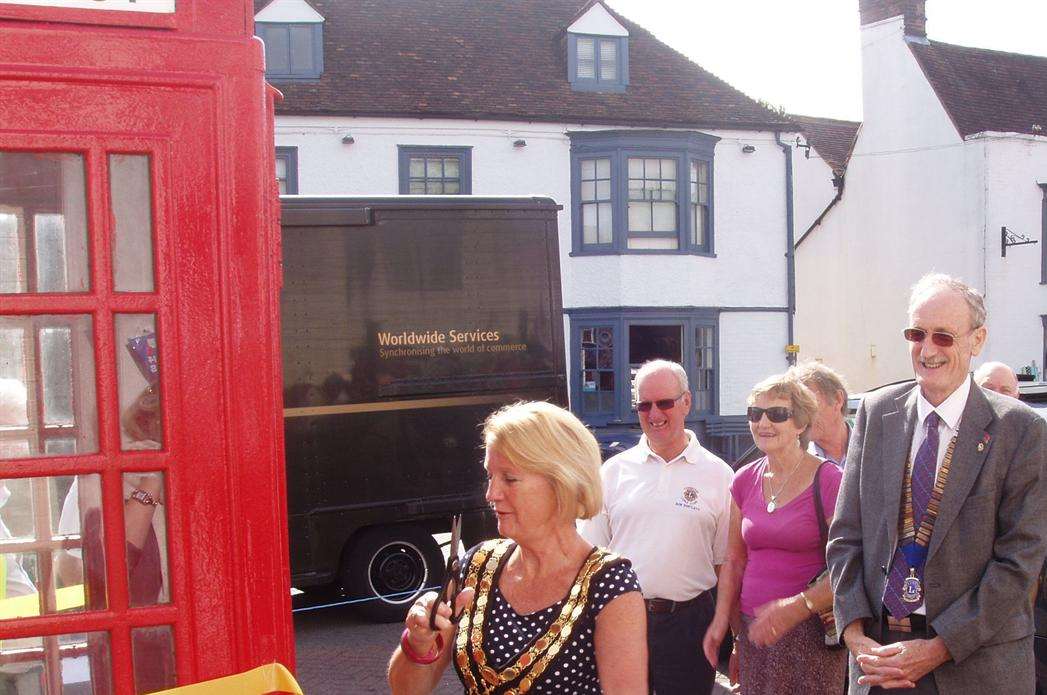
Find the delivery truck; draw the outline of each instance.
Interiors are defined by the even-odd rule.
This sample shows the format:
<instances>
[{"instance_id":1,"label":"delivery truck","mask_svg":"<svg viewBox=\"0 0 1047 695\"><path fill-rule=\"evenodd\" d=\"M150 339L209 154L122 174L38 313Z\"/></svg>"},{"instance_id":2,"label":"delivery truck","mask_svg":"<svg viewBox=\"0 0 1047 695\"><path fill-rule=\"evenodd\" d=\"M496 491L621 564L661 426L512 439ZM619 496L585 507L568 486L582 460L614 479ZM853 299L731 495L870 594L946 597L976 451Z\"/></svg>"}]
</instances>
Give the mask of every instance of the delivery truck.
<instances>
[{"instance_id":1,"label":"delivery truck","mask_svg":"<svg viewBox=\"0 0 1047 695\"><path fill-rule=\"evenodd\" d=\"M451 515L463 513L466 545L497 533L486 501L481 426L486 416L501 405L523 399L567 404L556 203L549 198L454 196L326 197L283 196L282 200L282 343L285 435L292 583L295 588L339 584L368 619L399 621L422 589L440 584L445 561L434 535L448 531Z\"/></svg>"}]
</instances>

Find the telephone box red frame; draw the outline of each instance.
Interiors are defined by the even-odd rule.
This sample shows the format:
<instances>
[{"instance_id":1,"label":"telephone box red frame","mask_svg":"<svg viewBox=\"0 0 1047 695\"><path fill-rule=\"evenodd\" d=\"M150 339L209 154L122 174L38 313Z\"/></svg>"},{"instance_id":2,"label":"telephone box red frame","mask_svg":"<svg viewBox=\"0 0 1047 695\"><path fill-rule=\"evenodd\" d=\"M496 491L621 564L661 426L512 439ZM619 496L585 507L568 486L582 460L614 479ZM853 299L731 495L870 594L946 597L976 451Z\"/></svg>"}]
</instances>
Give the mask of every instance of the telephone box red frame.
<instances>
[{"instance_id":1,"label":"telephone box red frame","mask_svg":"<svg viewBox=\"0 0 1047 695\"><path fill-rule=\"evenodd\" d=\"M108 610L0 620L0 639L92 631L108 631L114 693L134 693L130 638L132 626L173 625L179 685L234 674L274 661L293 666L280 384L279 315L280 249L274 167L273 90L265 86L263 48L254 36L251 0L177 0L173 14L0 4L0 151L77 152L85 157L91 290L78 294L0 294L1 315L88 314L93 318L98 422L98 453L0 461L0 478L101 473L105 527ZM121 452L114 368L113 314L118 312L155 313L160 346L164 447L158 452ZM155 291L135 294L115 292L112 279L112 211L108 208L106 155L112 153L148 153L152 169ZM171 603L144 608L128 608L120 474L137 469L165 472Z\"/></svg>"}]
</instances>

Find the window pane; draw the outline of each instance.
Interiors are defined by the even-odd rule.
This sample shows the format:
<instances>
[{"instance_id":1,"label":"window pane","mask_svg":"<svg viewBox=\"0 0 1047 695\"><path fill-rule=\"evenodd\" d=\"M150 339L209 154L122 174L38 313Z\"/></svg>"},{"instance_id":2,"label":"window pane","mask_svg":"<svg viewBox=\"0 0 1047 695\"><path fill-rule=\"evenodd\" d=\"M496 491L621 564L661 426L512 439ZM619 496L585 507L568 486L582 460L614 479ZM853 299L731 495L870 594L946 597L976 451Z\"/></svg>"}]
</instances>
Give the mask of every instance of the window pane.
<instances>
[{"instance_id":1,"label":"window pane","mask_svg":"<svg viewBox=\"0 0 1047 695\"><path fill-rule=\"evenodd\" d=\"M426 190L425 182L421 180L411 180L409 183L409 194L425 194Z\"/></svg>"},{"instance_id":2,"label":"window pane","mask_svg":"<svg viewBox=\"0 0 1047 695\"><path fill-rule=\"evenodd\" d=\"M449 180L444 182L444 194L456 194L460 193L460 187L458 181L451 181Z\"/></svg>"},{"instance_id":3,"label":"window pane","mask_svg":"<svg viewBox=\"0 0 1047 695\"><path fill-rule=\"evenodd\" d=\"M38 695L42 693L58 695L111 695L112 689L108 634L104 632L42 636L0 641L0 692L13 695ZM53 669L44 665L51 660L59 666Z\"/></svg>"},{"instance_id":4,"label":"window pane","mask_svg":"<svg viewBox=\"0 0 1047 695\"><path fill-rule=\"evenodd\" d=\"M692 243L697 246L704 246L706 238L706 209L702 206L692 206Z\"/></svg>"},{"instance_id":5,"label":"window pane","mask_svg":"<svg viewBox=\"0 0 1047 695\"><path fill-rule=\"evenodd\" d=\"M116 154L109 156L111 206L115 225L113 255L114 284L116 291L131 292L150 292L154 290L152 211L152 185L149 156Z\"/></svg>"},{"instance_id":6,"label":"window pane","mask_svg":"<svg viewBox=\"0 0 1047 695\"><path fill-rule=\"evenodd\" d=\"M602 40L600 43L600 80L617 80L617 41Z\"/></svg>"},{"instance_id":7,"label":"window pane","mask_svg":"<svg viewBox=\"0 0 1047 695\"><path fill-rule=\"evenodd\" d=\"M65 242L66 235L64 226L65 220L62 215L48 214L39 214L34 216L34 226L36 234L36 258L37 292L68 292L68 284Z\"/></svg>"},{"instance_id":8,"label":"window pane","mask_svg":"<svg viewBox=\"0 0 1047 695\"><path fill-rule=\"evenodd\" d=\"M459 178L459 160L456 158L445 158L443 161L443 176L446 178Z\"/></svg>"},{"instance_id":9,"label":"window pane","mask_svg":"<svg viewBox=\"0 0 1047 695\"><path fill-rule=\"evenodd\" d=\"M587 159L589 160L582 160L580 166L581 174L581 178L590 180L596 177L596 172L597 160Z\"/></svg>"},{"instance_id":10,"label":"window pane","mask_svg":"<svg viewBox=\"0 0 1047 695\"><path fill-rule=\"evenodd\" d=\"M599 218L599 243L604 244L608 244L612 243L612 207L611 203L601 203L597 206Z\"/></svg>"},{"instance_id":11,"label":"window pane","mask_svg":"<svg viewBox=\"0 0 1047 695\"><path fill-rule=\"evenodd\" d=\"M0 316L0 428L24 429L30 447L7 451L5 455L38 456L43 454L40 441L52 435L75 439L77 453L91 453L97 451L97 417L96 413L93 335L90 316L60 315L41 315L37 316ZM38 416L42 405L43 417Z\"/></svg>"},{"instance_id":12,"label":"window pane","mask_svg":"<svg viewBox=\"0 0 1047 695\"><path fill-rule=\"evenodd\" d=\"M277 180L282 182L286 181L287 175L287 156L277 155L275 159L275 167Z\"/></svg>"},{"instance_id":13,"label":"window pane","mask_svg":"<svg viewBox=\"0 0 1047 695\"><path fill-rule=\"evenodd\" d=\"M425 178L425 159L413 157L409 159L409 176L413 178Z\"/></svg>"},{"instance_id":14,"label":"window pane","mask_svg":"<svg viewBox=\"0 0 1047 695\"><path fill-rule=\"evenodd\" d=\"M0 207L0 292L11 293L40 292L84 292L89 289L84 164L82 155L0 151L0 188L3 192L3 203ZM31 271L28 249L34 249L32 261L35 271Z\"/></svg>"},{"instance_id":15,"label":"window pane","mask_svg":"<svg viewBox=\"0 0 1047 695\"><path fill-rule=\"evenodd\" d=\"M162 447L163 439L159 373L160 369L158 347L154 314L116 314L115 319L115 337L118 348L117 359L117 375L119 391L121 433L121 448L125 450L158 449Z\"/></svg>"},{"instance_id":16,"label":"window pane","mask_svg":"<svg viewBox=\"0 0 1047 695\"><path fill-rule=\"evenodd\" d=\"M598 243L598 230L597 205L593 204L585 204L581 206L582 210L582 218L583 244L593 244Z\"/></svg>"},{"instance_id":17,"label":"window pane","mask_svg":"<svg viewBox=\"0 0 1047 695\"><path fill-rule=\"evenodd\" d=\"M602 158L597 160L596 161L596 177L602 179L609 179L611 175L610 168L610 158Z\"/></svg>"},{"instance_id":18,"label":"window pane","mask_svg":"<svg viewBox=\"0 0 1047 695\"><path fill-rule=\"evenodd\" d=\"M628 158L628 175L630 179L642 179L644 176L644 160L639 158Z\"/></svg>"},{"instance_id":19,"label":"window pane","mask_svg":"<svg viewBox=\"0 0 1047 695\"><path fill-rule=\"evenodd\" d=\"M660 160L660 178L673 181L675 189L676 169L676 160L674 159L668 158Z\"/></svg>"},{"instance_id":20,"label":"window pane","mask_svg":"<svg viewBox=\"0 0 1047 695\"><path fill-rule=\"evenodd\" d=\"M653 217L652 226L652 230L656 232L676 232L676 207L675 203L657 202L651 204Z\"/></svg>"},{"instance_id":21,"label":"window pane","mask_svg":"<svg viewBox=\"0 0 1047 695\"><path fill-rule=\"evenodd\" d=\"M627 248L637 250L668 250L677 249L679 245L677 238L655 237L630 237L627 242Z\"/></svg>"},{"instance_id":22,"label":"window pane","mask_svg":"<svg viewBox=\"0 0 1047 695\"><path fill-rule=\"evenodd\" d=\"M287 75L291 73L291 68L289 36L286 26L269 26L261 29L259 36L263 39L265 46L265 52L266 72L270 74Z\"/></svg>"},{"instance_id":23,"label":"window pane","mask_svg":"<svg viewBox=\"0 0 1047 695\"><path fill-rule=\"evenodd\" d=\"M290 56L291 74L298 75L314 75L316 71L314 64L314 28L310 26L290 26Z\"/></svg>"},{"instance_id":24,"label":"window pane","mask_svg":"<svg viewBox=\"0 0 1047 695\"><path fill-rule=\"evenodd\" d=\"M652 231L652 211L650 203L640 202L630 202L628 205L628 214L629 232L635 232Z\"/></svg>"},{"instance_id":25,"label":"window pane","mask_svg":"<svg viewBox=\"0 0 1047 695\"><path fill-rule=\"evenodd\" d=\"M426 177L431 178L443 178L443 160L439 158L430 158L426 160Z\"/></svg>"},{"instance_id":26,"label":"window pane","mask_svg":"<svg viewBox=\"0 0 1047 695\"><path fill-rule=\"evenodd\" d=\"M427 180L425 186L425 192L428 194L443 194L443 189L442 182L438 180L436 181L431 180Z\"/></svg>"},{"instance_id":27,"label":"window pane","mask_svg":"<svg viewBox=\"0 0 1047 695\"><path fill-rule=\"evenodd\" d=\"M596 76L595 59L595 43L593 38L577 38L577 77L584 79L594 79Z\"/></svg>"},{"instance_id":28,"label":"window pane","mask_svg":"<svg viewBox=\"0 0 1047 695\"><path fill-rule=\"evenodd\" d=\"M130 606L137 607L169 602L168 558L166 533L164 477L162 473L125 473L123 479L125 506L124 515Z\"/></svg>"},{"instance_id":29,"label":"window pane","mask_svg":"<svg viewBox=\"0 0 1047 695\"><path fill-rule=\"evenodd\" d=\"M594 181L586 181L582 180L581 185L580 196L582 201L593 201L596 197L596 185Z\"/></svg>"},{"instance_id":30,"label":"window pane","mask_svg":"<svg viewBox=\"0 0 1047 695\"><path fill-rule=\"evenodd\" d=\"M610 200L611 194L610 181L606 180L596 181L596 198L600 200Z\"/></svg>"},{"instance_id":31,"label":"window pane","mask_svg":"<svg viewBox=\"0 0 1047 695\"><path fill-rule=\"evenodd\" d=\"M101 504L100 475L93 474L80 476L41 477L0 480L0 550L6 570L6 599L0 612L0 618L5 619L73 611L106 609L107 604Z\"/></svg>"},{"instance_id":32,"label":"window pane","mask_svg":"<svg viewBox=\"0 0 1047 695\"><path fill-rule=\"evenodd\" d=\"M148 693L173 687L177 684L175 665L174 642L171 626L165 625L152 627L133 628L131 632L132 652L134 668L135 689L138 694Z\"/></svg>"},{"instance_id":33,"label":"window pane","mask_svg":"<svg viewBox=\"0 0 1047 695\"><path fill-rule=\"evenodd\" d=\"M72 356L72 346L70 329L66 327L46 328L40 331L40 346L43 357L42 364L45 368L43 374L44 425L71 426L75 423L73 411Z\"/></svg>"}]
</instances>

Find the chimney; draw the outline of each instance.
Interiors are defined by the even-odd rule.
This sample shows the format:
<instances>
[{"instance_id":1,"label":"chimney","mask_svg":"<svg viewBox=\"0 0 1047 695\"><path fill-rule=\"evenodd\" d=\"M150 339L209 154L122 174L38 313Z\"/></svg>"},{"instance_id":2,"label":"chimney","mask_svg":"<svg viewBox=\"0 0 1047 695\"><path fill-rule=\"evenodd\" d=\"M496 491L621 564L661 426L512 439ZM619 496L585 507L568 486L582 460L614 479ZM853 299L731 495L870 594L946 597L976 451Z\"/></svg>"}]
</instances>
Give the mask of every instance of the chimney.
<instances>
[{"instance_id":1,"label":"chimney","mask_svg":"<svg viewBox=\"0 0 1047 695\"><path fill-rule=\"evenodd\" d=\"M904 36L926 39L926 27L925 0L859 0L860 24L864 26L872 23L898 16L904 16Z\"/></svg>"}]
</instances>

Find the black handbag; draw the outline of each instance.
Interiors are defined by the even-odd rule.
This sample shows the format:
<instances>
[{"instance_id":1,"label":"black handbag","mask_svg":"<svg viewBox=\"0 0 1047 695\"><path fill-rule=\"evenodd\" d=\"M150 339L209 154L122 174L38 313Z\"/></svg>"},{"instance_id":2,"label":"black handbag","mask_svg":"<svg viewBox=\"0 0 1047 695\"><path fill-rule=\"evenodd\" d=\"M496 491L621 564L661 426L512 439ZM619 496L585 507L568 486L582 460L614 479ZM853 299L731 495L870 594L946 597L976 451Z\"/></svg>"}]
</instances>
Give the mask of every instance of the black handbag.
<instances>
[{"instance_id":1,"label":"black handbag","mask_svg":"<svg viewBox=\"0 0 1047 695\"><path fill-rule=\"evenodd\" d=\"M828 540L828 525L826 521L820 488L820 474L822 467L827 464L835 465L825 461L817 469L814 478L813 486L814 506L819 528L823 559ZM844 646L838 637L835 622L828 623L821 621L825 636L825 645L832 649L838 649ZM828 573L827 566L809 582L808 588L821 581Z\"/></svg>"}]
</instances>

